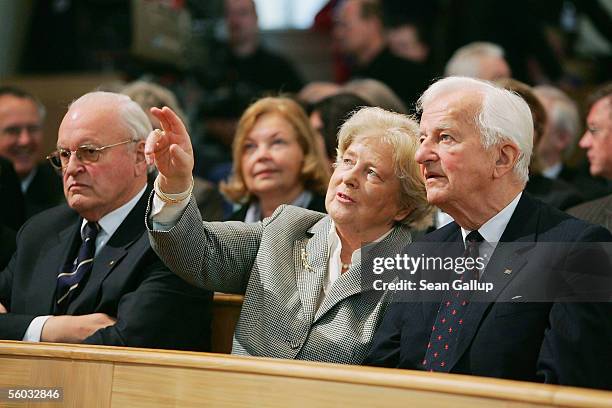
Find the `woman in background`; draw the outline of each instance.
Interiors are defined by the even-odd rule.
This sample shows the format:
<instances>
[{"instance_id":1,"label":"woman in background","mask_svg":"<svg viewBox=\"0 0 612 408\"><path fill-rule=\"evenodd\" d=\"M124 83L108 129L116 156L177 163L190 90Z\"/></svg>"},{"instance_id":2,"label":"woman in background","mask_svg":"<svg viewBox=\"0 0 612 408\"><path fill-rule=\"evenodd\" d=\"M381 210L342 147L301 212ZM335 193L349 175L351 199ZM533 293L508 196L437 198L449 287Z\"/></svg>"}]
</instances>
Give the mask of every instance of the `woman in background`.
<instances>
[{"instance_id":1,"label":"woman in background","mask_svg":"<svg viewBox=\"0 0 612 408\"><path fill-rule=\"evenodd\" d=\"M323 158L323 153L316 145L315 134L304 111L296 101L282 97L267 97L257 101L245 111L240 119L233 144L233 164L232 175L227 183L222 183L220 189L231 201L242 206L228 219L249 222L257 222L271 215L280 204L289 204L321 212L325 211L324 198L329 176L329 169Z\"/></svg>"}]
</instances>

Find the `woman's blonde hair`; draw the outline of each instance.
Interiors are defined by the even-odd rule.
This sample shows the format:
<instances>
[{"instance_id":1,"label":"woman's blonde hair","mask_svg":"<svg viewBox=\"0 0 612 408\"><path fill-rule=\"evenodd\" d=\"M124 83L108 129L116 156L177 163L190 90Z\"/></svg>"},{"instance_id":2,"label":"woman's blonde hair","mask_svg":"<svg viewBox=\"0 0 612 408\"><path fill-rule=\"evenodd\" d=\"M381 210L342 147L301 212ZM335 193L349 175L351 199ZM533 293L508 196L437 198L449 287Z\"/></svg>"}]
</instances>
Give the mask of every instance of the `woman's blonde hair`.
<instances>
[{"instance_id":1,"label":"woman's blonde hair","mask_svg":"<svg viewBox=\"0 0 612 408\"><path fill-rule=\"evenodd\" d=\"M353 114L340 128L337 155L338 161L342 160L343 153L353 142L365 138L375 138L392 146L393 154L392 161L395 175L400 181L399 201L402 209L408 208L413 210L400 223L419 229L425 228L431 224L432 207L427 201L425 186L419 167L414 157L419 145L418 139L419 129L416 121L406 115L387 111L377 107L364 107Z\"/></svg>"},{"instance_id":2,"label":"woman's blonde hair","mask_svg":"<svg viewBox=\"0 0 612 408\"><path fill-rule=\"evenodd\" d=\"M266 114L275 114L280 116L290 124L295 132L298 143L302 150L304 157L299 180L303 183L305 189L321 195L325 195L329 180L329 165L324 162L322 154L317 149L315 142L315 134L303 109L298 103L286 97L265 97L252 104L243 114L239 121L233 143L233 162L232 173L229 180L220 184L220 191L233 202L244 203L250 201L252 197L244 181L242 163L242 155L246 139L260 117Z\"/></svg>"}]
</instances>

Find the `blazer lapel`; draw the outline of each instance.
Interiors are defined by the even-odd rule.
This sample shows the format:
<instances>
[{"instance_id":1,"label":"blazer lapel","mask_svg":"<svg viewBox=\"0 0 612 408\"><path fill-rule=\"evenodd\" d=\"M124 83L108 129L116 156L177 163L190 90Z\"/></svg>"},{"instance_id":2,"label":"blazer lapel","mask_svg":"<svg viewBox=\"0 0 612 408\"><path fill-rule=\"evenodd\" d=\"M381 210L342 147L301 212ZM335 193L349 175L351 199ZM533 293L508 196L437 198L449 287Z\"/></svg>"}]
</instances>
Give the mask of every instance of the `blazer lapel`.
<instances>
[{"instance_id":1,"label":"blazer lapel","mask_svg":"<svg viewBox=\"0 0 612 408\"><path fill-rule=\"evenodd\" d=\"M374 273L370 270L364 270L363 265L369 263L364 257L369 258L372 253L376 256L391 257L399 253L404 247L410 243L410 232L407 226L398 226L381 242L369 245L363 247L352 266L333 283L329 292L325 297L315 316L315 322L323 316L338 303L354 295L362 292L374 290L373 286L369 285L370 279L365 274L370 275Z\"/></svg>"},{"instance_id":2,"label":"blazer lapel","mask_svg":"<svg viewBox=\"0 0 612 408\"><path fill-rule=\"evenodd\" d=\"M323 280L327 272L329 255L328 252L328 235L332 220L328 217L324 217L307 231L308 237L294 241L293 252L294 265L296 276L296 282L303 310L304 316L309 322L313 321L314 315L321 289L323 286Z\"/></svg>"},{"instance_id":3,"label":"blazer lapel","mask_svg":"<svg viewBox=\"0 0 612 408\"><path fill-rule=\"evenodd\" d=\"M57 281L57 277L60 272L60 268L69 263L69 258L75 245L75 241L80 230L80 223L75 225L72 221L68 226L61 230L57 233L54 240L50 240L41 251L40 257L34 272L36 276L35 278L38 282L30 293L31 300L27 303L29 311L37 314L43 311L46 313L53 313Z\"/></svg>"}]
</instances>

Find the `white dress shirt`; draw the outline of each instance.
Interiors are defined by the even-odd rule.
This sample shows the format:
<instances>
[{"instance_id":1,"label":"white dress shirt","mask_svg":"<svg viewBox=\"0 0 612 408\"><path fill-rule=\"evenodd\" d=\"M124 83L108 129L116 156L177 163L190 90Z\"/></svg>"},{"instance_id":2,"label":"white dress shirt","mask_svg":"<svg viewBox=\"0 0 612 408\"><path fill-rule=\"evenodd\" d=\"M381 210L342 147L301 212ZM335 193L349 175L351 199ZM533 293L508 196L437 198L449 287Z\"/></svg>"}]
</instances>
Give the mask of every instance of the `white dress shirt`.
<instances>
[{"instance_id":1,"label":"white dress shirt","mask_svg":"<svg viewBox=\"0 0 612 408\"><path fill-rule=\"evenodd\" d=\"M145 185L142 190L133 197L129 202L105 215L98 222L100 229L96 238L96 247L95 254L98 254L122 223L137 203L144 193L147 186ZM27 328L22 341L39 342L44 325L51 315L35 317ZM88 221L84 218L81 225L81 237L83 232L84 227Z\"/></svg>"},{"instance_id":2,"label":"white dress shirt","mask_svg":"<svg viewBox=\"0 0 612 408\"><path fill-rule=\"evenodd\" d=\"M541 171L541 174L545 177L551 179L557 179L559 175L563 168L563 164L560 162L552 166L546 168Z\"/></svg>"},{"instance_id":3,"label":"white dress shirt","mask_svg":"<svg viewBox=\"0 0 612 408\"><path fill-rule=\"evenodd\" d=\"M486 267L495 249L515 210L522 195L521 191L508 205L482 225L478 230L478 231L485 240L479 245L479 257L483 259L484 268ZM464 243L466 238L466 237L471 231L467 230L462 227L461 231ZM478 271L482 277L483 270Z\"/></svg>"}]
</instances>

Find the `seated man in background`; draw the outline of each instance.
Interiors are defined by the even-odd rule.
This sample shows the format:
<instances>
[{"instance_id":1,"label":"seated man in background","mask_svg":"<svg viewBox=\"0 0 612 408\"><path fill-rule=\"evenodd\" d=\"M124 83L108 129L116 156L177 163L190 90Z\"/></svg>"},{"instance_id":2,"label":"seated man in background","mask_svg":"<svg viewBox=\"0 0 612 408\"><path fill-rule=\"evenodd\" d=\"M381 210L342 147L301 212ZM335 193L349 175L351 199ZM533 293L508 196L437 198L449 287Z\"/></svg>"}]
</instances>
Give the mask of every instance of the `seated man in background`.
<instances>
[{"instance_id":1,"label":"seated man in background","mask_svg":"<svg viewBox=\"0 0 612 408\"><path fill-rule=\"evenodd\" d=\"M430 81L427 65L399 57L392 53L389 49L383 26L382 15L382 10L379 2L370 0L348 0L340 3L334 28L334 36L342 53L352 65L350 79L371 78L381 81L397 94L405 106L412 107L420 94Z\"/></svg>"},{"instance_id":2,"label":"seated man in background","mask_svg":"<svg viewBox=\"0 0 612 408\"><path fill-rule=\"evenodd\" d=\"M581 130L579 109L577 105L569 96L559 89L548 85L541 85L533 88L535 94L542 103L547 112L548 122L539 144L534 152L542 166L542 175L549 178L563 181L572 185L580 191L585 200L594 200L612 192L611 187L604 178L591 176L588 171L588 167L582 166L574 169L563 162L569 160L573 155Z\"/></svg>"},{"instance_id":3,"label":"seated man in background","mask_svg":"<svg viewBox=\"0 0 612 408\"><path fill-rule=\"evenodd\" d=\"M606 178L609 184L612 179L612 81L595 90L589 97L588 112L586 130L579 143L580 147L586 149L590 165L589 170L591 175ZM612 193L601 198L589 201L568 210L570 214L589 222L601 225L612 232Z\"/></svg>"},{"instance_id":4,"label":"seated man in background","mask_svg":"<svg viewBox=\"0 0 612 408\"><path fill-rule=\"evenodd\" d=\"M65 196L68 204L52 208L30 219L19 232L17 239L17 251L6 268L0 274L0 339L40 341L197 350L207 350L209 343L211 293L191 287L169 271L150 248L143 221L150 187L147 183L147 168L144 158L144 142L152 127L146 115L138 105L126 96L102 92L85 94L71 105L60 126L56 152L49 156L50 162L62 171Z\"/></svg>"},{"instance_id":5,"label":"seated man in background","mask_svg":"<svg viewBox=\"0 0 612 408\"><path fill-rule=\"evenodd\" d=\"M43 138L42 126L45 116L45 108L34 96L20 89L8 86L0 87L0 155L11 161L18 176L21 181L21 189L24 196L25 212L26 219L39 212L56 205L64 201L61 179L48 163L37 163L40 157Z\"/></svg>"}]
</instances>

